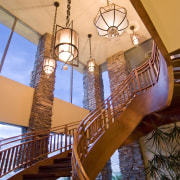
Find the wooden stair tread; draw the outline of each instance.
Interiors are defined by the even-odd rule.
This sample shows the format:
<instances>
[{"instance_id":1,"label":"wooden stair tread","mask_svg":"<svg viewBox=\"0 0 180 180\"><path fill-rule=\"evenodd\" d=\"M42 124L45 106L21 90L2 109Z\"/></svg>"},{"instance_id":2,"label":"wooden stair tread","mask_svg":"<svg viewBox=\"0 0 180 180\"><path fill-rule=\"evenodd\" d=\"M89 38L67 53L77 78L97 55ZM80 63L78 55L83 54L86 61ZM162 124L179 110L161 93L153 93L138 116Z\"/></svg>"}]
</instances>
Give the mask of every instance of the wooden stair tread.
<instances>
[{"instance_id":1,"label":"wooden stair tread","mask_svg":"<svg viewBox=\"0 0 180 180\"><path fill-rule=\"evenodd\" d=\"M54 159L54 163L58 163L67 162L71 162L71 157L66 157L64 158Z\"/></svg>"},{"instance_id":2,"label":"wooden stair tread","mask_svg":"<svg viewBox=\"0 0 180 180\"><path fill-rule=\"evenodd\" d=\"M27 174L23 175L24 178L29 177L57 177L55 178L62 177L68 177L72 175L72 172L60 172L58 173L46 173L32 174Z\"/></svg>"},{"instance_id":3,"label":"wooden stair tread","mask_svg":"<svg viewBox=\"0 0 180 180\"><path fill-rule=\"evenodd\" d=\"M41 166L38 168L43 169L48 169L46 168L51 169L56 168L67 169L71 168L71 164L69 167L69 165L65 167L61 164L54 164L52 165Z\"/></svg>"}]
</instances>

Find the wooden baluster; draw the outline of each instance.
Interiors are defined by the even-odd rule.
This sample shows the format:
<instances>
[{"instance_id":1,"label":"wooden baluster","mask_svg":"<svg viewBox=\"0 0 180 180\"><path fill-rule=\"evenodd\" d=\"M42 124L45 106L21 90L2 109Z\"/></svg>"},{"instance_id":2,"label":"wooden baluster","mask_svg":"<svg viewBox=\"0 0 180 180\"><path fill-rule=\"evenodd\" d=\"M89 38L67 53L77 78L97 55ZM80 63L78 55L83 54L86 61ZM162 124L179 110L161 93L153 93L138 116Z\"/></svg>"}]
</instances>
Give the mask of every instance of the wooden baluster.
<instances>
[{"instance_id":1,"label":"wooden baluster","mask_svg":"<svg viewBox=\"0 0 180 180\"><path fill-rule=\"evenodd\" d=\"M59 147L59 138L60 134L58 132L57 134L57 150L61 149Z\"/></svg>"},{"instance_id":2,"label":"wooden baluster","mask_svg":"<svg viewBox=\"0 0 180 180\"><path fill-rule=\"evenodd\" d=\"M36 148L36 142L37 144L36 140L36 136L33 136L33 139L31 151L31 158L30 165L34 164L33 163L34 158L36 155L36 150L35 152Z\"/></svg>"},{"instance_id":3,"label":"wooden baluster","mask_svg":"<svg viewBox=\"0 0 180 180\"><path fill-rule=\"evenodd\" d=\"M147 89L149 86L148 78L147 74L149 70L149 68L145 70L147 71L144 72L144 76L146 87Z\"/></svg>"},{"instance_id":4,"label":"wooden baluster","mask_svg":"<svg viewBox=\"0 0 180 180\"><path fill-rule=\"evenodd\" d=\"M65 152L67 149L67 137L68 129L66 124L64 129L65 139Z\"/></svg>"},{"instance_id":5,"label":"wooden baluster","mask_svg":"<svg viewBox=\"0 0 180 180\"><path fill-rule=\"evenodd\" d=\"M17 159L18 150L18 146L15 146L15 151L14 155L15 153L14 157L13 162L14 160L13 165L13 169L14 169L16 165L16 159L17 161L16 157Z\"/></svg>"},{"instance_id":6,"label":"wooden baluster","mask_svg":"<svg viewBox=\"0 0 180 180\"><path fill-rule=\"evenodd\" d=\"M63 142L63 133L61 133L61 145L60 150L61 148L60 152L62 152Z\"/></svg>"},{"instance_id":7,"label":"wooden baluster","mask_svg":"<svg viewBox=\"0 0 180 180\"><path fill-rule=\"evenodd\" d=\"M3 157L1 163L0 174L4 175L2 174L5 174L1 171L3 171L4 163L5 163L5 159L7 151L7 150L6 150L1 153L4 155L0 155Z\"/></svg>"},{"instance_id":8,"label":"wooden baluster","mask_svg":"<svg viewBox=\"0 0 180 180\"><path fill-rule=\"evenodd\" d=\"M51 154L52 150L52 135L50 135L49 138L49 151Z\"/></svg>"},{"instance_id":9,"label":"wooden baluster","mask_svg":"<svg viewBox=\"0 0 180 180\"><path fill-rule=\"evenodd\" d=\"M26 148L26 143L24 143L23 149L23 153L21 154L22 158L21 160L21 164L25 164L22 162L24 162L24 158L26 155L25 156Z\"/></svg>"},{"instance_id":10,"label":"wooden baluster","mask_svg":"<svg viewBox=\"0 0 180 180\"><path fill-rule=\"evenodd\" d=\"M22 151L22 144L19 145L20 149L19 147L18 157L17 166L19 167L21 157Z\"/></svg>"},{"instance_id":11,"label":"wooden baluster","mask_svg":"<svg viewBox=\"0 0 180 180\"><path fill-rule=\"evenodd\" d=\"M25 167L29 166L28 165L27 163L29 163L29 161L30 157L29 159L30 150L31 146L30 145L31 142L28 142L28 144L26 156L26 163Z\"/></svg>"},{"instance_id":12,"label":"wooden baluster","mask_svg":"<svg viewBox=\"0 0 180 180\"><path fill-rule=\"evenodd\" d=\"M140 93L142 91L141 84L139 78L139 76L136 70L135 72L135 76L136 78L139 91Z\"/></svg>"},{"instance_id":13,"label":"wooden baluster","mask_svg":"<svg viewBox=\"0 0 180 180\"><path fill-rule=\"evenodd\" d=\"M10 150L9 148L6 152L6 155L7 153L4 163L5 161L4 165L4 169L3 173L5 174L7 170L7 166L9 161L8 162Z\"/></svg>"},{"instance_id":14,"label":"wooden baluster","mask_svg":"<svg viewBox=\"0 0 180 180\"><path fill-rule=\"evenodd\" d=\"M2 171L3 163L2 164L3 160L3 157L2 159L3 155L3 152L0 152L0 163L1 161L0 166L0 177L2 174L1 175Z\"/></svg>"},{"instance_id":15,"label":"wooden baluster","mask_svg":"<svg viewBox=\"0 0 180 180\"><path fill-rule=\"evenodd\" d=\"M109 127L112 123L112 116L111 112L113 112L111 110L110 101L107 102L108 106L108 117Z\"/></svg>"},{"instance_id":16,"label":"wooden baluster","mask_svg":"<svg viewBox=\"0 0 180 180\"><path fill-rule=\"evenodd\" d=\"M9 171L13 168L11 168L14 154L14 151L15 147L12 147L11 150L11 155L10 162L8 170Z\"/></svg>"},{"instance_id":17,"label":"wooden baluster","mask_svg":"<svg viewBox=\"0 0 180 180\"><path fill-rule=\"evenodd\" d=\"M153 69L152 64L153 63L149 62L150 71L152 78L152 86L155 82L156 76Z\"/></svg>"},{"instance_id":18,"label":"wooden baluster","mask_svg":"<svg viewBox=\"0 0 180 180\"><path fill-rule=\"evenodd\" d=\"M69 149L71 149L71 136L72 138L71 134L71 130L69 130Z\"/></svg>"},{"instance_id":19,"label":"wooden baluster","mask_svg":"<svg viewBox=\"0 0 180 180\"><path fill-rule=\"evenodd\" d=\"M142 71L141 76L142 83L141 84L143 85L141 85L144 90L145 88L145 83L143 73Z\"/></svg>"},{"instance_id":20,"label":"wooden baluster","mask_svg":"<svg viewBox=\"0 0 180 180\"><path fill-rule=\"evenodd\" d=\"M54 134L53 138L54 136L54 146L53 147L55 152L56 148L56 134Z\"/></svg>"}]
</instances>

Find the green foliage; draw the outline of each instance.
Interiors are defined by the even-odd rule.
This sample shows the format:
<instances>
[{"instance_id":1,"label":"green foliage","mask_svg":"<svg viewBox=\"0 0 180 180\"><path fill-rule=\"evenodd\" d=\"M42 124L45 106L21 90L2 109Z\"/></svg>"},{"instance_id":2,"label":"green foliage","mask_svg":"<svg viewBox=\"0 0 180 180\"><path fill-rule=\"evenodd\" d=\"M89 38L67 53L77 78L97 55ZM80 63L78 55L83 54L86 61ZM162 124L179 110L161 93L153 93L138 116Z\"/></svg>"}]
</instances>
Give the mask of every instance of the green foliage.
<instances>
[{"instance_id":1,"label":"green foliage","mask_svg":"<svg viewBox=\"0 0 180 180\"><path fill-rule=\"evenodd\" d=\"M146 143L151 142L152 144L151 149L148 150L153 154L153 158L152 159L148 161L148 165L145 169L145 173L155 180L180 180L180 126L179 128L175 122L173 126L174 127L165 127L155 128L151 135L149 135L151 136L146 138ZM151 150L153 146L154 150Z\"/></svg>"}]
</instances>

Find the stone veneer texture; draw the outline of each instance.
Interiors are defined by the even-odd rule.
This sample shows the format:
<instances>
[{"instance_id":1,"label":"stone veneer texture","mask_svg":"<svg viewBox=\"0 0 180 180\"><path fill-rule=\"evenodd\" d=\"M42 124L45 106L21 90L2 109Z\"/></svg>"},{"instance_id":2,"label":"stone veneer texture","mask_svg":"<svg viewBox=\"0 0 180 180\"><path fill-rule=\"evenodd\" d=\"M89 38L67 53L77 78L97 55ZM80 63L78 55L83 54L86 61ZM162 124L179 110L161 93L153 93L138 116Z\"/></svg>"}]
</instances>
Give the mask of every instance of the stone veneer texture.
<instances>
[{"instance_id":1,"label":"stone veneer texture","mask_svg":"<svg viewBox=\"0 0 180 180\"><path fill-rule=\"evenodd\" d=\"M128 70L126 64L124 53L124 52L120 51L122 52L117 53L111 57L107 59L107 68L109 76L110 82L110 87L112 93L121 83L127 76L128 74Z\"/></svg>"},{"instance_id":2,"label":"stone veneer texture","mask_svg":"<svg viewBox=\"0 0 180 180\"><path fill-rule=\"evenodd\" d=\"M88 72L87 67L84 68L83 85L84 89L83 106L85 108L90 110L90 111L94 110L97 106L99 106L104 99L103 85L102 78L102 74L100 69L98 65L97 64L94 72Z\"/></svg>"},{"instance_id":3,"label":"stone veneer texture","mask_svg":"<svg viewBox=\"0 0 180 180\"><path fill-rule=\"evenodd\" d=\"M54 93L55 77L55 71L48 77L45 73L43 69L43 65L44 59L45 57L49 57L50 53L51 35L47 33L40 38L37 50L35 63L33 72L32 73L32 77L30 85L32 87L35 89L34 94L32 108L30 116L29 125L29 130L39 130L46 129L51 127L51 123L52 109L54 97L53 91Z\"/></svg>"},{"instance_id":4,"label":"stone veneer texture","mask_svg":"<svg viewBox=\"0 0 180 180\"><path fill-rule=\"evenodd\" d=\"M144 166L140 148L138 142L135 142L131 144L123 147L118 150L119 151L120 167L122 176L122 180L145 180L145 178L143 175ZM122 52L122 51L118 53L107 59L107 67L109 75L110 83L110 87L112 93L121 83L127 76L128 74L128 70L125 59L124 52Z\"/></svg>"},{"instance_id":5,"label":"stone veneer texture","mask_svg":"<svg viewBox=\"0 0 180 180\"><path fill-rule=\"evenodd\" d=\"M119 152L120 165L121 173L121 180L145 180L146 178L143 171L144 171L144 163L141 150L140 147L139 141L136 141L128 145L124 146L118 150Z\"/></svg>"}]
</instances>

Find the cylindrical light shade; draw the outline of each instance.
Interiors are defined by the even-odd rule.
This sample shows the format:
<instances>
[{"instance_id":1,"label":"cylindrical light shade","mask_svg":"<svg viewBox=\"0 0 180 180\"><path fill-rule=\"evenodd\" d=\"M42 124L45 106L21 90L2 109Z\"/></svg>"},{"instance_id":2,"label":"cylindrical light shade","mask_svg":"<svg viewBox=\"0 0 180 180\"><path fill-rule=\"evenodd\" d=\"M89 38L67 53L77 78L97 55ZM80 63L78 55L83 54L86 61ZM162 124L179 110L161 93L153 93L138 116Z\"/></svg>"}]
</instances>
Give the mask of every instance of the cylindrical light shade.
<instances>
[{"instance_id":1,"label":"cylindrical light shade","mask_svg":"<svg viewBox=\"0 0 180 180\"><path fill-rule=\"evenodd\" d=\"M60 60L67 63L70 61L71 61L77 57L78 55L78 34L73 30L69 28L62 28L56 32L55 47L55 54L59 57L59 61Z\"/></svg>"},{"instance_id":2,"label":"cylindrical light shade","mask_svg":"<svg viewBox=\"0 0 180 180\"><path fill-rule=\"evenodd\" d=\"M55 60L51 58L45 58L44 61L43 67L46 74L49 75L53 73L55 68Z\"/></svg>"},{"instance_id":3,"label":"cylindrical light shade","mask_svg":"<svg viewBox=\"0 0 180 180\"><path fill-rule=\"evenodd\" d=\"M94 23L97 29L100 36L111 37L113 37L121 35L128 26L127 13L126 9L115 4L111 4L111 5L103 7L100 8L98 13L95 19L94 18Z\"/></svg>"},{"instance_id":4,"label":"cylindrical light shade","mask_svg":"<svg viewBox=\"0 0 180 180\"><path fill-rule=\"evenodd\" d=\"M95 60L94 59L90 59L87 63L88 71L90 72L94 72L95 66Z\"/></svg>"},{"instance_id":5,"label":"cylindrical light shade","mask_svg":"<svg viewBox=\"0 0 180 180\"><path fill-rule=\"evenodd\" d=\"M133 33L132 35L131 33L131 39L134 46L135 44L135 46L139 44L139 39L137 35L138 34Z\"/></svg>"}]
</instances>

